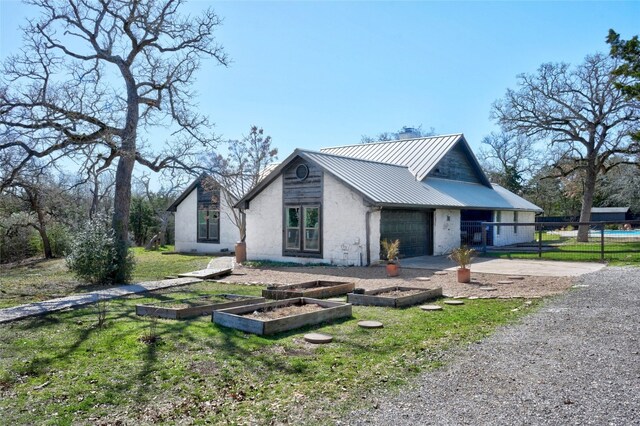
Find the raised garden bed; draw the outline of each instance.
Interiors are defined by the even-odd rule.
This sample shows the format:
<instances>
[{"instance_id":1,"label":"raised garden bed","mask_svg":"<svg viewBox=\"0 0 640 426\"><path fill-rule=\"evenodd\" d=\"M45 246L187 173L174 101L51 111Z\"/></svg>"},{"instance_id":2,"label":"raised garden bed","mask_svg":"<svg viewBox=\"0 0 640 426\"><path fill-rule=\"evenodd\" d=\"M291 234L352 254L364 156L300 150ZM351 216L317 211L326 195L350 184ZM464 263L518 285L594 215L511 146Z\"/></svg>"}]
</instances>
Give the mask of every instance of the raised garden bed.
<instances>
[{"instance_id":1,"label":"raised garden bed","mask_svg":"<svg viewBox=\"0 0 640 426\"><path fill-rule=\"evenodd\" d=\"M318 324L352 316L352 305L347 303L335 302L304 297L288 299L214 311L212 320L217 324L228 327L259 335L268 335L299 328L304 326Z\"/></svg>"},{"instance_id":2,"label":"raised garden bed","mask_svg":"<svg viewBox=\"0 0 640 426\"><path fill-rule=\"evenodd\" d=\"M349 293L347 296L347 302L356 305L393 307L395 308L411 306L442 296L442 288L440 287L433 289L416 288L410 287L395 286L364 291L364 294Z\"/></svg>"},{"instance_id":3,"label":"raised garden bed","mask_svg":"<svg viewBox=\"0 0 640 426\"><path fill-rule=\"evenodd\" d=\"M296 284L277 286L272 286L262 291L262 296L269 299L273 299L277 300L300 297L317 298L328 298L346 294L355 290L355 284L350 282L342 282L318 280L314 281Z\"/></svg>"},{"instance_id":4,"label":"raised garden bed","mask_svg":"<svg viewBox=\"0 0 640 426\"><path fill-rule=\"evenodd\" d=\"M211 314L215 310L235 307L264 302L266 300L262 297L231 294L218 294L204 297L176 301L158 302L160 303L136 305L136 314L143 316L152 316L173 319L182 319Z\"/></svg>"}]
</instances>

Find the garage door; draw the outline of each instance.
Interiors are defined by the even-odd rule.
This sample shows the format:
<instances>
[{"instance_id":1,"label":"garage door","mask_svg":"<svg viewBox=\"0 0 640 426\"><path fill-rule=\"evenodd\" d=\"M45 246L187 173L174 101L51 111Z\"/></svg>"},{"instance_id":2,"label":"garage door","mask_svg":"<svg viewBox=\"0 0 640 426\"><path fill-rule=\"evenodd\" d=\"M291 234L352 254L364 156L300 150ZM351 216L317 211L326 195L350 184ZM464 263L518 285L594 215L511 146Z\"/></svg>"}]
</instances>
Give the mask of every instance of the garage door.
<instances>
[{"instance_id":1,"label":"garage door","mask_svg":"<svg viewBox=\"0 0 640 426\"><path fill-rule=\"evenodd\" d=\"M413 257L427 255L431 255L433 252L432 233L433 213L429 211L411 210L382 210L381 221L381 238L391 240L400 239L400 257Z\"/></svg>"}]
</instances>

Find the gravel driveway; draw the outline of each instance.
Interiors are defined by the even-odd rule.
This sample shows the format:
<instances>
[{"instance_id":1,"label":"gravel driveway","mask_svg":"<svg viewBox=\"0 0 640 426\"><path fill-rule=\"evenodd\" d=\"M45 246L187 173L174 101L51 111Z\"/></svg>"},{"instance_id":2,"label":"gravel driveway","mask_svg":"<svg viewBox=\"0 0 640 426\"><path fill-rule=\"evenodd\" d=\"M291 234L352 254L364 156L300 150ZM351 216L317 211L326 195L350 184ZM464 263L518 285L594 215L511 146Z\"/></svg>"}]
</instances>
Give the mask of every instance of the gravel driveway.
<instances>
[{"instance_id":1,"label":"gravel driveway","mask_svg":"<svg viewBox=\"0 0 640 426\"><path fill-rule=\"evenodd\" d=\"M368 408L351 413L341 424L415 425L640 425L640 268L607 268L577 279L578 288L548 302L537 312L523 319L521 323L506 327L482 342L452 355L446 367L423 375L412 386L394 394L382 395L368 402Z\"/></svg>"}]
</instances>

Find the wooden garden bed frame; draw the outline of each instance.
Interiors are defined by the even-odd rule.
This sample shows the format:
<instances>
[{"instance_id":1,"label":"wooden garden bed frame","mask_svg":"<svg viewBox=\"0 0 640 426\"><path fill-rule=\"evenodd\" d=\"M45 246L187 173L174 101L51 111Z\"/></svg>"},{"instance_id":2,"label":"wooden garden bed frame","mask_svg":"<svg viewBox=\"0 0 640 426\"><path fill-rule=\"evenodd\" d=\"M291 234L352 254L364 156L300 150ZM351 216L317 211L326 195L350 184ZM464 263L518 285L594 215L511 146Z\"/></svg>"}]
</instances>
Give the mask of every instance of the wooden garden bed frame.
<instances>
[{"instance_id":1,"label":"wooden garden bed frame","mask_svg":"<svg viewBox=\"0 0 640 426\"><path fill-rule=\"evenodd\" d=\"M355 284L351 282L344 282L319 280L302 283L270 287L262 291L262 296L266 298L278 300L301 297L314 298L320 299L334 297L346 294L355 290Z\"/></svg>"},{"instance_id":2,"label":"wooden garden bed frame","mask_svg":"<svg viewBox=\"0 0 640 426\"><path fill-rule=\"evenodd\" d=\"M220 325L259 335L269 335L302 327L331 321L342 318L352 317L352 304L322 300L304 297L300 297L257 304L214 311L212 317L213 322ZM316 304L324 309L318 311L288 316L276 319L261 319L244 316L245 314L295 305L303 305L306 304Z\"/></svg>"},{"instance_id":3,"label":"wooden garden bed frame","mask_svg":"<svg viewBox=\"0 0 640 426\"><path fill-rule=\"evenodd\" d=\"M396 308L411 306L424 302L431 299L442 297L442 288L428 289L411 287L395 286L370 290L366 290L363 294L349 293L347 296L347 302L354 305L375 306L391 307ZM419 291L419 293L405 296L400 296L396 297L390 296L380 296L379 294L392 291Z\"/></svg>"},{"instance_id":4,"label":"wooden garden bed frame","mask_svg":"<svg viewBox=\"0 0 640 426\"><path fill-rule=\"evenodd\" d=\"M215 310L255 304L265 302L265 297L230 294L214 294L210 296L228 298L228 302L207 303L206 298L196 299L187 299L191 301L196 300L202 300L203 304L181 308L162 306L163 304L174 303L180 303L180 301L173 301L161 302L154 304L146 304L136 305L136 314L142 316L152 316L173 319L183 319L212 314Z\"/></svg>"}]
</instances>

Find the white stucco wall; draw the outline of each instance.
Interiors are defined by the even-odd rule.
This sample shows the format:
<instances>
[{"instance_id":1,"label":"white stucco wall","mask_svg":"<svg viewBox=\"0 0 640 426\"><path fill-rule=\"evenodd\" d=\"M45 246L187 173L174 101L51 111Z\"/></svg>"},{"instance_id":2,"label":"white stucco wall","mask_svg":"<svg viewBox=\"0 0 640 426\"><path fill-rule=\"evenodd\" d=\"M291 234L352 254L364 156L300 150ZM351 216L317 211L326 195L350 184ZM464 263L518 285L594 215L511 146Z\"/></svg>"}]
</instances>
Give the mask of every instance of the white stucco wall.
<instances>
[{"instance_id":1,"label":"white stucco wall","mask_svg":"<svg viewBox=\"0 0 640 426\"><path fill-rule=\"evenodd\" d=\"M283 201L282 196L282 192L283 184L281 176L277 178L254 198L250 201L249 208L246 212L246 216L247 236L246 240L247 246L247 260L270 260L283 261L282 254Z\"/></svg>"},{"instance_id":2,"label":"white stucco wall","mask_svg":"<svg viewBox=\"0 0 640 426\"><path fill-rule=\"evenodd\" d=\"M362 197L341 183L332 176L325 172L324 177L323 208L324 217L323 224L323 256L325 261L333 264L344 265L366 265L367 260L366 249L366 215L369 208L365 206ZM371 242L376 241L379 246L379 236L375 238L371 237ZM379 230L379 221L377 226L370 224Z\"/></svg>"},{"instance_id":3,"label":"white stucco wall","mask_svg":"<svg viewBox=\"0 0 640 426\"><path fill-rule=\"evenodd\" d=\"M369 209L364 203L362 197L345 186L330 175L325 173L323 179L324 188L321 217L322 229L322 258L295 257L282 255L283 222L282 177L278 177L252 200L247 211L247 259L252 260L267 260L303 263L330 263L340 265L355 265L366 264L366 214ZM372 211L370 217L370 229L371 261L379 260L380 211Z\"/></svg>"},{"instance_id":4,"label":"white stucco wall","mask_svg":"<svg viewBox=\"0 0 640 426\"><path fill-rule=\"evenodd\" d=\"M236 243L239 239L239 232L237 228L230 217L231 213L230 211L231 207L225 202L224 197L221 197L220 226L220 244L197 242L197 191L195 188L177 207L175 215L175 250L180 252L214 253L226 249L233 252Z\"/></svg>"},{"instance_id":5,"label":"white stucco wall","mask_svg":"<svg viewBox=\"0 0 640 426\"><path fill-rule=\"evenodd\" d=\"M517 226L517 232L514 232L514 226L510 225L511 226L501 226L499 235L496 225L493 230L493 246L502 246L514 244L531 242L535 240L535 226ZM517 223L531 223L535 222L535 212L518 211ZM513 211L501 211L500 216L500 222L514 223L514 215ZM494 221L497 221L497 210L494 214Z\"/></svg>"},{"instance_id":6,"label":"white stucco wall","mask_svg":"<svg viewBox=\"0 0 640 426\"><path fill-rule=\"evenodd\" d=\"M450 209L436 209L434 213L434 255L441 255L449 253L453 249L459 247L461 242L460 233L460 210Z\"/></svg>"}]
</instances>

